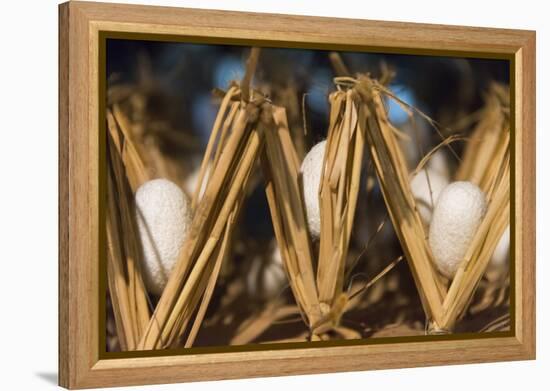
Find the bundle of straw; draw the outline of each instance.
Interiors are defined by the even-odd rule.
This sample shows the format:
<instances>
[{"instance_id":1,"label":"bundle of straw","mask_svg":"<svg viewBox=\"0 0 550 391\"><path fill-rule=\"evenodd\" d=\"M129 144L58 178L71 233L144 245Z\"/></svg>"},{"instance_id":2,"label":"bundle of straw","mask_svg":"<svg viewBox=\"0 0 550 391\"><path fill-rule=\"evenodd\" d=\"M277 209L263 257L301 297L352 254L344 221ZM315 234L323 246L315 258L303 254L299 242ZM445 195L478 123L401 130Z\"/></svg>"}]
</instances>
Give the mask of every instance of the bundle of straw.
<instances>
[{"instance_id":1,"label":"bundle of straw","mask_svg":"<svg viewBox=\"0 0 550 391\"><path fill-rule=\"evenodd\" d=\"M456 176L456 180L467 180L479 186L484 192L488 192L491 185L494 174L499 168L503 155L508 151L509 137L509 89L501 84L493 83L485 97L485 104L480 113L480 120L469 139Z\"/></svg>"},{"instance_id":2,"label":"bundle of straw","mask_svg":"<svg viewBox=\"0 0 550 391\"><path fill-rule=\"evenodd\" d=\"M266 140L265 150L262 155L262 164L266 185L266 191L275 233L292 291L306 323L310 328L320 320L321 314L320 306L313 268L313 257L308 232L299 179L300 163L291 140L284 109L280 108L272 108L272 120L263 126Z\"/></svg>"},{"instance_id":3,"label":"bundle of straw","mask_svg":"<svg viewBox=\"0 0 550 391\"><path fill-rule=\"evenodd\" d=\"M108 157L107 194L107 252L108 284L120 346L124 350L135 350L139 341L145 330L149 321L149 309L147 303L147 295L141 275L140 264L141 252L135 224L133 209L133 191L148 178L142 160L135 147L123 120L109 109L107 113L108 126L107 153Z\"/></svg>"},{"instance_id":4,"label":"bundle of straw","mask_svg":"<svg viewBox=\"0 0 550 391\"><path fill-rule=\"evenodd\" d=\"M367 140L387 207L396 232L411 267L420 295L423 307L430 322L430 333L450 332L459 318L464 312L483 274L500 237L505 229L509 216L509 172L510 168L509 145L509 121L504 117L499 128L499 138L490 152L491 165L476 169L483 171L481 182L482 187L486 192L489 203L488 210L447 292L445 282L436 270L426 236L409 183L409 172L397 140L398 133L389 122L382 98L398 99L389 90L380 83L366 75L360 75L357 79L349 81L362 99L358 110L366 118ZM453 140L443 140L442 145L446 144ZM507 112L499 106L502 113Z\"/></svg>"},{"instance_id":5,"label":"bundle of straw","mask_svg":"<svg viewBox=\"0 0 550 391\"><path fill-rule=\"evenodd\" d=\"M340 320L349 303L348 296L344 291L345 268L357 201L365 141L366 117L358 109L358 94L354 89L339 90L330 95L331 113L319 192L321 219L320 247L315 278L314 258L308 233L300 184L300 164L290 137L284 109L272 107L273 124L264 130L266 138L266 153L262 160L267 183L266 190L276 236L286 268L292 290L312 338L316 339L330 331L338 331L342 334L350 334L340 324ZM390 269L385 268L384 274Z\"/></svg>"},{"instance_id":6,"label":"bundle of straw","mask_svg":"<svg viewBox=\"0 0 550 391\"><path fill-rule=\"evenodd\" d=\"M486 102L482 112L481 120L474 130L471 138L468 142L465 153L457 174L457 180L465 179L477 184L487 195L489 207L468 251L453 280L444 303L445 316L443 326L451 329L456 322L465 312L481 279L487 268L497 244L510 221L510 129L509 106L509 92L507 87L493 83L486 97Z\"/></svg>"},{"instance_id":7,"label":"bundle of straw","mask_svg":"<svg viewBox=\"0 0 550 391\"><path fill-rule=\"evenodd\" d=\"M365 139L364 118L359 118L355 103L357 96L353 90L333 92L330 97L331 109L329 126L320 191L321 228L319 257L317 275L317 283L322 312L325 316L333 310L333 315L339 318L345 307L346 298L343 292L346 261L355 213L362 164Z\"/></svg>"},{"instance_id":8,"label":"bundle of straw","mask_svg":"<svg viewBox=\"0 0 550 391\"><path fill-rule=\"evenodd\" d=\"M240 88L236 86L231 87L227 92L222 102L201 167L199 182L194 195L192 205L196 208L190 230L180 252L178 261L171 275L144 334L139 344L139 350L159 349L177 346L185 335L189 325L193 321L184 343L186 347L192 346L212 295L221 266L228 253L232 235L238 214L243 202L246 187L263 142L263 138L257 126L260 110L265 100L250 95L249 84L256 65L259 51L254 48L249 59L248 68ZM208 167L208 178L202 195L203 181Z\"/></svg>"}]
</instances>

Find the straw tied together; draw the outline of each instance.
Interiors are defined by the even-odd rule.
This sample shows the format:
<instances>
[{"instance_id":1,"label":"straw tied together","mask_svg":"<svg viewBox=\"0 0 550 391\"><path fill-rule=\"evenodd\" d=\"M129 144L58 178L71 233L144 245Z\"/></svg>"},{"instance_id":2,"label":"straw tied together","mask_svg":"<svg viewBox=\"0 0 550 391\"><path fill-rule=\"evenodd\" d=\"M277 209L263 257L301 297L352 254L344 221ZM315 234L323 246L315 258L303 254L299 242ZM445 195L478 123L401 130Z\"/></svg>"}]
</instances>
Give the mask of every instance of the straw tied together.
<instances>
[{"instance_id":1,"label":"straw tied together","mask_svg":"<svg viewBox=\"0 0 550 391\"><path fill-rule=\"evenodd\" d=\"M380 82L367 75L334 78L337 89L329 98L331 108L319 192L320 219L321 223L318 258L314 259L305 210L299 159L295 149L284 108L276 106L249 86L261 51L254 47L247 62L247 69L241 84L232 84L225 94L215 121L201 166L198 184L192 198L193 219L175 266L153 314L149 317L144 301L145 293L138 273L134 274L138 288L129 292L114 278L109 278L109 287L123 298L113 300L115 316L123 331L128 349L159 349L180 346L192 346L213 293L221 266L228 254L236 219L242 206L251 173L259 162L265 181L265 188L276 238L281 253L286 274L304 322L308 327L311 340L324 339L323 334L341 328L340 320L351 298L362 292L348 294L345 290L346 262L358 195L365 151L370 153L389 214L414 277L430 327L430 333L449 332L466 308L499 240L507 225L509 213L509 121L501 100L495 100L492 110L502 116L500 131L491 152L491 172L484 175L482 188L487 193L488 209L449 287L436 269L423 224L410 187L410 174L397 139L402 135L388 120L382 98L398 99ZM132 183L142 182L139 159L126 149L118 148L111 120L110 135L111 155L118 153L122 156L117 169L124 165ZM109 257L109 272L125 261L120 252ZM115 250L117 239L112 237L110 248ZM397 263L401 257L392 262L381 274ZM480 171L470 163L470 172ZM441 142L444 147L453 140ZM426 163L422 160L416 172ZM460 174L469 177L465 169Z\"/></svg>"}]
</instances>

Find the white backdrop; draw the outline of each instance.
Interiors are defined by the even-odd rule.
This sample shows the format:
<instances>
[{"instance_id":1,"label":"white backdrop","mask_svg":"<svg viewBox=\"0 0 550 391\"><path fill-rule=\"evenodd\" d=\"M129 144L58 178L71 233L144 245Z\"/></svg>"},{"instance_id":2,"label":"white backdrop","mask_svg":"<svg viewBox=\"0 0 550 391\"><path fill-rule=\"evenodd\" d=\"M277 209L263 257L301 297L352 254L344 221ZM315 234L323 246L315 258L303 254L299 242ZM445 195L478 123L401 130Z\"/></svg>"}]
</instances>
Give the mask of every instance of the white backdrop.
<instances>
[{"instance_id":1,"label":"white backdrop","mask_svg":"<svg viewBox=\"0 0 550 391\"><path fill-rule=\"evenodd\" d=\"M7 1L1 3L0 108L0 233L1 297L0 310L0 359L3 363L0 379L0 389L51 389L55 387L57 374L57 57L57 0ZM550 166L548 119L544 114L549 104L548 61L549 33L547 15L544 11L544 2L527 0L519 2L464 0L456 2L402 0L382 3L346 0L328 1L189 0L175 1L134 1L136 3L295 14L529 29L537 29L537 71L538 130L537 145L538 187L537 299L538 361L471 365L248 380L200 383L152 387L156 390L212 390L222 387L226 390L287 389L381 389L428 390L436 388L448 390L483 389L507 390L525 388L541 389L537 384L545 379L547 384L550 367L548 283L549 276L546 259L550 253L548 217L550 193L545 172Z\"/></svg>"}]
</instances>

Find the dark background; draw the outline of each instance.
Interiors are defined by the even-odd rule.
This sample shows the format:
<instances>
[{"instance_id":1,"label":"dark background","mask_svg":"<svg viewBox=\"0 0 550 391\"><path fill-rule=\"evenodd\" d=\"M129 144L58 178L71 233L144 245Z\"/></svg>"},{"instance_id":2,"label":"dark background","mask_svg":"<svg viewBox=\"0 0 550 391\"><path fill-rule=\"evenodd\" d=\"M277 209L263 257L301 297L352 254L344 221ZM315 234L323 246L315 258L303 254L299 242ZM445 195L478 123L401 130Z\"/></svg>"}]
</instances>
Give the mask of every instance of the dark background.
<instances>
[{"instance_id":1,"label":"dark background","mask_svg":"<svg viewBox=\"0 0 550 391\"><path fill-rule=\"evenodd\" d=\"M246 46L196 44L107 39L108 100L111 92L122 86L132 94L143 97L137 104L130 102L128 115L158 142L164 155L177 162L177 167L187 167L184 181L202 158L221 99L213 90L226 90L232 81L240 81L250 49ZM388 86L399 98L433 118L445 137L483 106L484 96L493 82L509 83L509 61L502 60L353 52L338 52L351 74L368 73L379 78L387 68L396 73ZM336 75L327 50L263 48L252 85L278 105L286 108L291 132L307 131L303 146L296 145L300 159L316 143L326 138L329 112L328 95L335 89L333 79ZM196 346L224 346L242 320L265 308L265 301L253 294L245 293L235 300L234 321L228 325L217 319L216 314L235 281L247 278L255 254L267 255L274 236L263 183L260 177L249 191L240 219L229 270L218 279L215 293L209 306L205 324L198 336ZM345 314L341 323L360 331L362 337L424 334L425 318L408 264L403 261L369 291L362 305ZM364 192L366 178L363 174L349 256L357 255L374 234L375 229L386 216L386 208L380 191L376 185L369 200ZM389 222L354 270L351 280L368 280L403 252ZM416 114L414 119L422 129L422 150L416 152L409 163L412 168L423 155L441 141L441 136ZM294 337L303 327L301 320L272 327L260 337L260 342ZM412 134L411 119L394 101L386 100L390 121L404 132ZM478 331L483 325L474 317L455 331ZM492 313L490 308L482 318L482 323L510 310L505 304ZM469 125L460 125L461 133L468 135L476 122L470 120ZM282 291L290 304L294 302L291 292L287 289ZM463 146L458 143L454 147L460 156ZM393 329L388 327L396 324L407 325Z\"/></svg>"}]
</instances>

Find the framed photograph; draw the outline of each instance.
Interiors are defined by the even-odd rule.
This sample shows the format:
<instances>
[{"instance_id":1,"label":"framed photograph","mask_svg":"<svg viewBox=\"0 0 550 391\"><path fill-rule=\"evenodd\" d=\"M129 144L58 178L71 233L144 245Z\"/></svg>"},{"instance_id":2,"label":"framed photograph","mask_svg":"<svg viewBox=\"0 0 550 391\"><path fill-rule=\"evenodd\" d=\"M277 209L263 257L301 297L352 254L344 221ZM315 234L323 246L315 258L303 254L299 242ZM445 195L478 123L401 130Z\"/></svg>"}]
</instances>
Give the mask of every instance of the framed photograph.
<instances>
[{"instance_id":1,"label":"framed photograph","mask_svg":"<svg viewBox=\"0 0 550 391\"><path fill-rule=\"evenodd\" d=\"M529 359L535 359L535 32L527 31L79 2L69 2L59 6L59 204L59 328L59 383L66 388L84 388Z\"/></svg>"}]
</instances>

